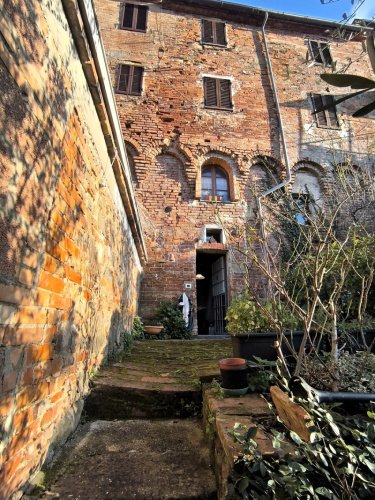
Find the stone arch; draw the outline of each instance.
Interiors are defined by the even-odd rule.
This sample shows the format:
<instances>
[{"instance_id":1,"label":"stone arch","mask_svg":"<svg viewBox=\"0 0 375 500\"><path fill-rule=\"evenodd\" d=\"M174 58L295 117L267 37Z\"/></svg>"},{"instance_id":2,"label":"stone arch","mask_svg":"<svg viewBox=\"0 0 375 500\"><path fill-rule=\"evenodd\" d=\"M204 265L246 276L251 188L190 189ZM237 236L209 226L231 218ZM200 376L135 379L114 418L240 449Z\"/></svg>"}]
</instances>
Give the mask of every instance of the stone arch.
<instances>
[{"instance_id":1,"label":"stone arch","mask_svg":"<svg viewBox=\"0 0 375 500\"><path fill-rule=\"evenodd\" d=\"M228 179L229 193L230 201L238 201L239 197L238 184L236 178L238 175L238 168L235 162L231 157L216 150L207 152L204 156L199 157L197 161L196 177L195 182L195 199L201 199L202 183L202 169L207 166L212 165L218 165L226 174Z\"/></svg>"},{"instance_id":2,"label":"stone arch","mask_svg":"<svg viewBox=\"0 0 375 500\"><path fill-rule=\"evenodd\" d=\"M252 158L248 177L245 189L245 197L257 196L281 182L282 165L279 161L272 157L267 155L258 155Z\"/></svg>"},{"instance_id":3,"label":"stone arch","mask_svg":"<svg viewBox=\"0 0 375 500\"><path fill-rule=\"evenodd\" d=\"M323 167L317 163L310 161L298 161L293 167L291 189L291 193L296 195L309 196L316 208L322 209L324 205L325 183L324 185L323 178L325 172Z\"/></svg>"},{"instance_id":4,"label":"stone arch","mask_svg":"<svg viewBox=\"0 0 375 500\"><path fill-rule=\"evenodd\" d=\"M133 185L138 186L139 182L137 173L136 164L136 159L140 157L139 149L131 142L127 140L125 140L125 145L128 161L129 166Z\"/></svg>"}]
</instances>

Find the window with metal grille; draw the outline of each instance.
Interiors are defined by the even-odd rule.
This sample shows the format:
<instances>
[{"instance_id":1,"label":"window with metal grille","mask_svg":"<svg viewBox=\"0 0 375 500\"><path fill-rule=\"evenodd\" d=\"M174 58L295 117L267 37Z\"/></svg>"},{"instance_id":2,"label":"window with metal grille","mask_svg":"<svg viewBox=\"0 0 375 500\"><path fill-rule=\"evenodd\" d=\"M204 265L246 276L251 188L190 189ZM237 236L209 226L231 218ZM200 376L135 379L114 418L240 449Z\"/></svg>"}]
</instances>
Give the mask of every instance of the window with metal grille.
<instances>
[{"instance_id":1,"label":"window with metal grille","mask_svg":"<svg viewBox=\"0 0 375 500\"><path fill-rule=\"evenodd\" d=\"M201 195L202 199L206 200L215 201L226 202L230 201L229 194L229 186L228 177L225 171L220 167L216 165L210 165L202 168L202 190Z\"/></svg>"},{"instance_id":2,"label":"window with metal grille","mask_svg":"<svg viewBox=\"0 0 375 500\"><path fill-rule=\"evenodd\" d=\"M131 95L141 95L142 89L143 71L143 67L122 64L117 67L117 77L116 92Z\"/></svg>"},{"instance_id":3,"label":"window with metal grille","mask_svg":"<svg viewBox=\"0 0 375 500\"><path fill-rule=\"evenodd\" d=\"M313 41L309 41L309 47L312 59L317 63L322 64L325 66L332 66L332 62L333 62L328 43L323 42Z\"/></svg>"},{"instance_id":4,"label":"window with metal grille","mask_svg":"<svg viewBox=\"0 0 375 500\"><path fill-rule=\"evenodd\" d=\"M217 78L204 77L204 103L205 107L210 108L222 109L231 110L233 106L232 107L231 90L231 84L230 80Z\"/></svg>"},{"instance_id":5,"label":"window with metal grille","mask_svg":"<svg viewBox=\"0 0 375 500\"><path fill-rule=\"evenodd\" d=\"M318 127L337 129L340 125L338 119L336 109L334 102L334 97L331 95L311 94L311 97L314 110L314 114L316 122ZM324 109L326 106L330 106L328 108Z\"/></svg>"},{"instance_id":6,"label":"window with metal grille","mask_svg":"<svg viewBox=\"0 0 375 500\"><path fill-rule=\"evenodd\" d=\"M203 19L202 22L202 43L218 45L222 46L226 46L227 44L225 32L225 23L216 21L207 20Z\"/></svg>"},{"instance_id":7,"label":"window with metal grille","mask_svg":"<svg viewBox=\"0 0 375 500\"><path fill-rule=\"evenodd\" d=\"M121 25L121 28L128 30L139 31L146 32L147 19L148 7L129 3L124 3L122 9L123 7L123 13Z\"/></svg>"}]
</instances>

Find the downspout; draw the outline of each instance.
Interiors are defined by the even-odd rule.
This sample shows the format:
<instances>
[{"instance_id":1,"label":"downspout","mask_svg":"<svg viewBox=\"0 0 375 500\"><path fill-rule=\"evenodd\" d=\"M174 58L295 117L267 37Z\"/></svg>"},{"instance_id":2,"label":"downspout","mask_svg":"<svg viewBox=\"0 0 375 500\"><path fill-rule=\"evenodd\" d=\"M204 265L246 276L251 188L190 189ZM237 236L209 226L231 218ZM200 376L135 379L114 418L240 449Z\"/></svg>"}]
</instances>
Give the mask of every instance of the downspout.
<instances>
[{"instance_id":1,"label":"downspout","mask_svg":"<svg viewBox=\"0 0 375 500\"><path fill-rule=\"evenodd\" d=\"M287 148L283 123L278 95L273 72L272 64L269 53L268 44L266 36L265 28L268 18L268 12L266 12L263 24L262 25L262 34L265 50L266 60L270 78L274 100L275 102L281 137L286 170L286 175L285 180L264 192L257 197L257 205L260 223L260 230L263 243L262 248L268 272L270 271L270 264L265 243L266 234L265 229L263 215L262 200L271 194L287 185L291 180L290 163ZM269 280L268 283L268 291L269 297L272 292Z\"/></svg>"}]
</instances>

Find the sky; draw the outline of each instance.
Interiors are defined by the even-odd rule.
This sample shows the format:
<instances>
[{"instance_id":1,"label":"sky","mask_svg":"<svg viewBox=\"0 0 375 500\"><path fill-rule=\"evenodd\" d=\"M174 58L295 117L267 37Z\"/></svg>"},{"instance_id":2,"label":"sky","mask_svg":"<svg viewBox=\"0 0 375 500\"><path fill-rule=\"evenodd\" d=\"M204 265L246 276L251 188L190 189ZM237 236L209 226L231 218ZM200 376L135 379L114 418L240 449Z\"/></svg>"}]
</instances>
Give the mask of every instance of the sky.
<instances>
[{"instance_id":1,"label":"sky","mask_svg":"<svg viewBox=\"0 0 375 500\"><path fill-rule=\"evenodd\" d=\"M353 18L368 19L373 19L375 16L375 0L323 0L324 4L319 0L224 0L230 3L236 3L293 14L331 20L339 22L343 20L344 13L349 17L353 12Z\"/></svg>"}]
</instances>

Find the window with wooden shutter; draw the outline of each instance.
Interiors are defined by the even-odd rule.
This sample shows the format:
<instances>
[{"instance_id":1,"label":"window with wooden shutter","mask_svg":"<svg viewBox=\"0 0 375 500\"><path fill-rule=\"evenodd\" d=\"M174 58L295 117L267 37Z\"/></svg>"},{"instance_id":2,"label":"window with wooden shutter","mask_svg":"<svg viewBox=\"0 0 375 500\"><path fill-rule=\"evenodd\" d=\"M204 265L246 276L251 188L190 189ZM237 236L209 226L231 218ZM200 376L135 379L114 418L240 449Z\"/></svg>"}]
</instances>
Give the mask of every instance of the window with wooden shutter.
<instances>
[{"instance_id":1,"label":"window with wooden shutter","mask_svg":"<svg viewBox=\"0 0 375 500\"><path fill-rule=\"evenodd\" d=\"M333 62L328 43L323 42L313 41L310 40L309 43L310 53L313 60L317 63L322 64L325 66L332 66L332 62Z\"/></svg>"},{"instance_id":2,"label":"window with wooden shutter","mask_svg":"<svg viewBox=\"0 0 375 500\"><path fill-rule=\"evenodd\" d=\"M331 128L335 129L339 128L339 123L336 110L336 107L334 103L334 97L331 95L311 94L311 97L314 110L315 119L318 127L327 128ZM331 105L331 106L323 110L324 107Z\"/></svg>"},{"instance_id":3,"label":"window with wooden shutter","mask_svg":"<svg viewBox=\"0 0 375 500\"><path fill-rule=\"evenodd\" d=\"M125 3L123 6L123 15L122 19L121 28L128 30L139 31L146 32L148 7L134 4Z\"/></svg>"},{"instance_id":4,"label":"window with wooden shutter","mask_svg":"<svg viewBox=\"0 0 375 500\"><path fill-rule=\"evenodd\" d=\"M204 103L205 107L209 108L224 109L231 110L233 106L232 107L231 90L231 84L230 80L217 78L204 77Z\"/></svg>"},{"instance_id":5,"label":"window with wooden shutter","mask_svg":"<svg viewBox=\"0 0 375 500\"><path fill-rule=\"evenodd\" d=\"M227 46L225 31L225 23L216 21L207 20L203 19L202 22L202 43L218 45L223 46Z\"/></svg>"},{"instance_id":6,"label":"window with wooden shutter","mask_svg":"<svg viewBox=\"0 0 375 500\"><path fill-rule=\"evenodd\" d=\"M127 65L121 64L118 68L116 92L125 94L130 95L141 95L142 89L143 71L143 67L137 66Z\"/></svg>"}]
</instances>

